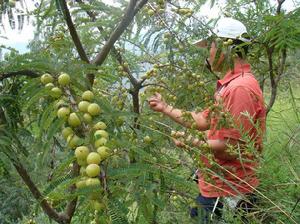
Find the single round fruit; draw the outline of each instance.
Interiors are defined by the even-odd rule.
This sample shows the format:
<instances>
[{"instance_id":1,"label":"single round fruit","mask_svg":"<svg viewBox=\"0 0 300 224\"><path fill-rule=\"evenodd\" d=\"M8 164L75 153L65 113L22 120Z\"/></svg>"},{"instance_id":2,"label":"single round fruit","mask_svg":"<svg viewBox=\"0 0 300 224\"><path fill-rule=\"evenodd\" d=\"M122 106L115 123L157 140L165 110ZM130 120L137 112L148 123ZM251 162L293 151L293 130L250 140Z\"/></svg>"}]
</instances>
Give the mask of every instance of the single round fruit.
<instances>
[{"instance_id":1,"label":"single round fruit","mask_svg":"<svg viewBox=\"0 0 300 224\"><path fill-rule=\"evenodd\" d=\"M86 159L87 163L90 164L99 164L101 162L101 158L99 154L95 152L90 152L92 153L89 153Z\"/></svg>"},{"instance_id":2,"label":"single round fruit","mask_svg":"<svg viewBox=\"0 0 300 224\"><path fill-rule=\"evenodd\" d=\"M91 104L87 101L81 101L80 103L79 101L78 107L79 111L83 112L87 112L88 110L88 106Z\"/></svg>"},{"instance_id":3,"label":"single round fruit","mask_svg":"<svg viewBox=\"0 0 300 224\"><path fill-rule=\"evenodd\" d=\"M86 180L79 180L81 181L77 181L75 185L76 185L76 188L80 189L86 187Z\"/></svg>"},{"instance_id":4,"label":"single round fruit","mask_svg":"<svg viewBox=\"0 0 300 224\"><path fill-rule=\"evenodd\" d=\"M53 83L47 83L45 86L46 89L50 90L54 87L55 87Z\"/></svg>"},{"instance_id":5,"label":"single round fruit","mask_svg":"<svg viewBox=\"0 0 300 224\"><path fill-rule=\"evenodd\" d=\"M95 144L95 148L97 148L101 146L103 146L107 143L107 139L102 137L103 138L101 138L97 140L96 139L94 146Z\"/></svg>"},{"instance_id":6,"label":"single round fruit","mask_svg":"<svg viewBox=\"0 0 300 224\"><path fill-rule=\"evenodd\" d=\"M72 129L69 127L67 127L62 130L62 134L64 139L65 139L69 138L67 137L74 133Z\"/></svg>"},{"instance_id":7,"label":"single round fruit","mask_svg":"<svg viewBox=\"0 0 300 224\"><path fill-rule=\"evenodd\" d=\"M61 89L57 87L53 87L51 90L51 91L50 95L55 98L59 98L62 94L62 90Z\"/></svg>"},{"instance_id":8,"label":"single round fruit","mask_svg":"<svg viewBox=\"0 0 300 224\"><path fill-rule=\"evenodd\" d=\"M63 99L61 99L57 101L55 105L57 107L55 108L60 108L60 107L68 105L66 103Z\"/></svg>"},{"instance_id":9,"label":"single round fruit","mask_svg":"<svg viewBox=\"0 0 300 224\"><path fill-rule=\"evenodd\" d=\"M100 180L97 178L88 178L86 181L86 186L100 186Z\"/></svg>"},{"instance_id":10,"label":"single round fruit","mask_svg":"<svg viewBox=\"0 0 300 224\"><path fill-rule=\"evenodd\" d=\"M87 165L86 161L86 157L85 159L77 159L77 162L79 166L84 167Z\"/></svg>"},{"instance_id":11,"label":"single round fruit","mask_svg":"<svg viewBox=\"0 0 300 224\"><path fill-rule=\"evenodd\" d=\"M104 204L94 200L91 202L93 208L95 209L93 210L99 211L104 209L105 207L105 205Z\"/></svg>"},{"instance_id":12,"label":"single round fruit","mask_svg":"<svg viewBox=\"0 0 300 224\"><path fill-rule=\"evenodd\" d=\"M83 118L84 122L88 124L92 122L92 117L89 113L85 113L83 116Z\"/></svg>"},{"instance_id":13,"label":"single round fruit","mask_svg":"<svg viewBox=\"0 0 300 224\"><path fill-rule=\"evenodd\" d=\"M91 177L95 177L99 175L100 173L100 169L99 165L95 164L89 164L86 168L86 172L87 176Z\"/></svg>"},{"instance_id":14,"label":"single round fruit","mask_svg":"<svg viewBox=\"0 0 300 224\"><path fill-rule=\"evenodd\" d=\"M73 134L75 135L70 135L67 137L67 141L68 145L70 148L75 148L78 144L80 139L77 135Z\"/></svg>"},{"instance_id":15,"label":"single round fruit","mask_svg":"<svg viewBox=\"0 0 300 224\"><path fill-rule=\"evenodd\" d=\"M117 125L118 126L122 126L124 123L124 117L120 116L118 117L117 117L115 121Z\"/></svg>"},{"instance_id":16,"label":"single round fruit","mask_svg":"<svg viewBox=\"0 0 300 224\"><path fill-rule=\"evenodd\" d=\"M97 122L93 127L94 130L98 130L101 129L102 130L107 128L107 125L103 122Z\"/></svg>"},{"instance_id":17,"label":"single round fruit","mask_svg":"<svg viewBox=\"0 0 300 224\"><path fill-rule=\"evenodd\" d=\"M102 147L97 148L97 152L100 156L102 160L106 159L110 154L110 150L109 148L105 146L100 146Z\"/></svg>"},{"instance_id":18,"label":"single round fruit","mask_svg":"<svg viewBox=\"0 0 300 224\"><path fill-rule=\"evenodd\" d=\"M41 83L45 85L45 84L52 83L54 79L53 78L50 74L46 73L42 75L41 78Z\"/></svg>"},{"instance_id":19,"label":"single round fruit","mask_svg":"<svg viewBox=\"0 0 300 224\"><path fill-rule=\"evenodd\" d=\"M76 148L75 153L76 158L80 159L84 159L87 158L87 157L89 153L89 148L85 146L80 146Z\"/></svg>"},{"instance_id":20,"label":"single round fruit","mask_svg":"<svg viewBox=\"0 0 300 224\"><path fill-rule=\"evenodd\" d=\"M86 91L82 94L82 99L88 101L92 101L94 97L94 96L93 92L92 92L88 90Z\"/></svg>"},{"instance_id":21,"label":"single round fruit","mask_svg":"<svg viewBox=\"0 0 300 224\"><path fill-rule=\"evenodd\" d=\"M95 139L99 139L99 138L103 137L107 139L108 139L109 135L105 130L97 130L94 134Z\"/></svg>"},{"instance_id":22,"label":"single round fruit","mask_svg":"<svg viewBox=\"0 0 300 224\"><path fill-rule=\"evenodd\" d=\"M57 114L58 118L67 119L70 113L70 109L67 107L61 107L57 112Z\"/></svg>"},{"instance_id":23,"label":"single round fruit","mask_svg":"<svg viewBox=\"0 0 300 224\"><path fill-rule=\"evenodd\" d=\"M72 112L74 113L71 113L68 119L68 124L73 127L76 127L80 125L81 123L80 119L79 118L76 113Z\"/></svg>"},{"instance_id":24,"label":"single round fruit","mask_svg":"<svg viewBox=\"0 0 300 224\"><path fill-rule=\"evenodd\" d=\"M152 141L151 137L147 135L147 136L144 137L144 142L146 143L150 143Z\"/></svg>"},{"instance_id":25,"label":"single round fruit","mask_svg":"<svg viewBox=\"0 0 300 224\"><path fill-rule=\"evenodd\" d=\"M88 107L88 112L93 116L99 115L101 111L100 107L99 105L95 103L91 103Z\"/></svg>"},{"instance_id":26,"label":"single round fruit","mask_svg":"<svg viewBox=\"0 0 300 224\"><path fill-rule=\"evenodd\" d=\"M70 82L70 77L69 75L65 73L61 73L61 74L58 78L58 82L61 86L65 86L69 84Z\"/></svg>"},{"instance_id":27,"label":"single round fruit","mask_svg":"<svg viewBox=\"0 0 300 224\"><path fill-rule=\"evenodd\" d=\"M155 13L155 11L151 9L150 8L147 12L147 13L149 16L153 16Z\"/></svg>"},{"instance_id":28,"label":"single round fruit","mask_svg":"<svg viewBox=\"0 0 300 224\"><path fill-rule=\"evenodd\" d=\"M14 8L16 5L16 0L9 0L8 5L12 8ZM31 221L28 222L30 223L36 223L34 222L30 219Z\"/></svg>"}]
</instances>

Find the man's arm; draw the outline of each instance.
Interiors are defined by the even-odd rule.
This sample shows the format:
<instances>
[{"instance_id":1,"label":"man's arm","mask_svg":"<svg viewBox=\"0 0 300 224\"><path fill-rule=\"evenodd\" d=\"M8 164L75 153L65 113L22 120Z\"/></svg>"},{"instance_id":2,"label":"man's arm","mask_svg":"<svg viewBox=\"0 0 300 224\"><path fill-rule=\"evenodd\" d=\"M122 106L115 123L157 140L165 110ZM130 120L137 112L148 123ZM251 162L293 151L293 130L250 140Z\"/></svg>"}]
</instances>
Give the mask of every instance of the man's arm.
<instances>
[{"instance_id":1,"label":"man's arm","mask_svg":"<svg viewBox=\"0 0 300 224\"><path fill-rule=\"evenodd\" d=\"M229 145L237 145L237 142L233 140L224 141L222 140L208 140L207 143L211 149L213 154L214 154L215 158L223 160L233 160L239 157L238 156L238 155L229 154L226 150ZM196 147L206 143L197 139L193 139L191 142L193 146L194 146ZM182 142L176 139L173 139L174 143L179 147L185 148L185 144Z\"/></svg>"},{"instance_id":2,"label":"man's arm","mask_svg":"<svg viewBox=\"0 0 300 224\"><path fill-rule=\"evenodd\" d=\"M192 123L186 121L182 118L183 112L179 109L174 108L166 103L162 98L160 94L156 93L149 100L149 104L151 108L155 111L160 112L169 117L176 122L184 126L185 127L190 128L192 125ZM202 113L191 112L191 114L196 124L198 130L203 131L208 130L209 126L208 120L202 115Z\"/></svg>"},{"instance_id":3,"label":"man's arm","mask_svg":"<svg viewBox=\"0 0 300 224\"><path fill-rule=\"evenodd\" d=\"M207 142L211 149L212 149L213 155L214 153L215 158L223 160L234 160L238 158L238 155L234 155L227 152L227 149L229 145L235 145L238 143L229 142L231 141L217 140L208 140Z\"/></svg>"}]
</instances>

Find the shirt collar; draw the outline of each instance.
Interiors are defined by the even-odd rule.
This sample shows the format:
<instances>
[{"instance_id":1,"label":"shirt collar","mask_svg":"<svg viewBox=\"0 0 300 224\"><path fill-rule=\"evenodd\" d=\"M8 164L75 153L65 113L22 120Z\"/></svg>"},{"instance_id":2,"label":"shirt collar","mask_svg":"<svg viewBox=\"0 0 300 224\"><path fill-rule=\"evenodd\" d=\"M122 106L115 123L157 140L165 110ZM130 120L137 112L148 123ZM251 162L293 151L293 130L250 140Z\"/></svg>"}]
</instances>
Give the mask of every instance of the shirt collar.
<instances>
[{"instance_id":1,"label":"shirt collar","mask_svg":"<svg viewBox=\"0 0 300 224\"><path fill-rule=\"evenodd\" d=\"M233 70L228 71L225 75L224 78L217 81L217 86L219 87L227 84L233 80L234 79L243 74L247 73L251 73L251 69L250 64L236 64Z\"/></svg>"}]
</instances>

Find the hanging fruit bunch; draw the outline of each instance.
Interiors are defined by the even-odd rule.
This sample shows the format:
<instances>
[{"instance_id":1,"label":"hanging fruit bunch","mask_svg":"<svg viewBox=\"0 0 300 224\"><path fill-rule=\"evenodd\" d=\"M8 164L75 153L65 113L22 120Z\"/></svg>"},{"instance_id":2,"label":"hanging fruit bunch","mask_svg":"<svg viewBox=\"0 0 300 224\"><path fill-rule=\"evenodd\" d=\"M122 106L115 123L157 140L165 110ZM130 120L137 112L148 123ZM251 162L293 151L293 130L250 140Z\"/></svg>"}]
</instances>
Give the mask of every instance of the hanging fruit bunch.
<instances>
[{"instance_id":1,"label":"hanging fruit bunch","mask_svg":"<svg viewBox=\"0 0 300 224\"><path fill-rule=\"evenodd\" d=\"M68 148L74 151L74 155L77 163L80 167L80 175L79 179L75 184L77 189L90 188L97 189L98 194L96 196L94 190L89 193L90 194L91 204L95 210L102 210L105 206L105 202L104 197L99 194L105 189L105 187L101 178L106 175L102 169L102 162L110 156L110 150L107 146L109 135L106 130L107 126L104 122L98 120L101 113L101 108L94 100L95 97L93 92L89 90L84 91L81 96L76 96L74 92L71 93L71 77L66 73L61 73L57 78L47 73L41 76L41 82L50 92L50 94L53 99L58 101L57 118L65 121L62 132L62 136L65 140Z\"/></svg>"}]
</instances>

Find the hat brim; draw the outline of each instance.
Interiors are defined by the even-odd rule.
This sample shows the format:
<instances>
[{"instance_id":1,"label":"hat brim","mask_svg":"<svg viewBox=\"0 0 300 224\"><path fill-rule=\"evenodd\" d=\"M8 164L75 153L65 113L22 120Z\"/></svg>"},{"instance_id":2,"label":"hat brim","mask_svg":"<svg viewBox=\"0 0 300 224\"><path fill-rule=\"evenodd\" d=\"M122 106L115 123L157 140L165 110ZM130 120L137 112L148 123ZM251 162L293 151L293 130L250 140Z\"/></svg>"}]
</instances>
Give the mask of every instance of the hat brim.
<instances>
[{"instance_id":1,"label":"hat brim","mask_svg":"<svg viewBox=\"0 0 300 224\"><path fill-rule=\"evenodd\" d=\"M206 48L208 45L208 40L206 39L202 39L198 40L192 43L192 45L193 45L200 48Z\"/></svg>"}]
</instances>

